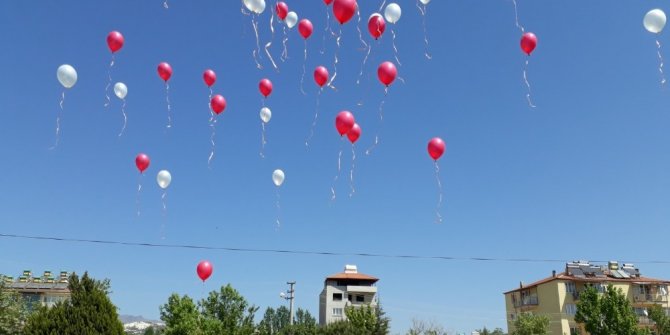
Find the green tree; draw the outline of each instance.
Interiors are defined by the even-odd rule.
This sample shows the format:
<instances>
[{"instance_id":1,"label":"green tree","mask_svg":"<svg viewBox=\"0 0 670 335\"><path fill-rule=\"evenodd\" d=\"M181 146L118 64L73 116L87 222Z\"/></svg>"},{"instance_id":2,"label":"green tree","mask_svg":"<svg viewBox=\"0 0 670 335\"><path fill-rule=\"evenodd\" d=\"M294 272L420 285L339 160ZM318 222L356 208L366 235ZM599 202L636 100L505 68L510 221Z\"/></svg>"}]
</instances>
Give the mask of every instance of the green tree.
<instances>
[{"instance_id":1,"label":"green tree","mask_svg":"<svg viewBox=\"0 0 670 335\"><path fill-rule=\"evenodd\" d=\"M428 322L421 320L413 319L411 328L408 330L407 335L448 335L447 331L443 327L443 326L432 321Z\"/></svg>"},{"instance_id":2,"label":"green tree","mask_svg":"<svg viewBox=\"0 0 670 335\"><path fill-rule=\"evenodd\" d=\"M92 278L86 272L80 279L74 272L68 279L68 285L71 295L70 299L58 303L52 308L41 307L29 317L24 330L24 334L52 334L65 335L98 334L124 335L123 326L118 317L117 310L108 297L110 287L108 280L99 281Z\"/></svg>"},{"instance_id":3,"label":"green tree","mask_svg":"<svg viewBox=\"0 0 670 335\"><path fill-rule=\"evenodd\" d=\"M249 335L254 333L255 329L254 316L259 307L249 304L243 296L229 284L218 291L214 291L210 292L207 298L200 301L201 312L205 320L204 328L207 334Z\"/></svg>"},{"instance_id":4,"label":"green tree","mask_svg":"<svg viewBox=\"0 0 670 335\"><path fill-rule=\"evenodd\" d=\"M30 305L17 292L7 289L2 281L2 276L0 276L0 335L4 335L17 334L21 332L30 312Z\"/></svg>"},{"instance_id":5,"label":"green tree","mask_svg":"<svg viewBox=\"0 0 670 335\"><path fill-rule=\"evenodd\" d=\"M318 328L316 320L308 311L298 308L295 314L293 326L289 324L290 314L289 309L283 305L276 309L276 310L270 307L266 309L263 319L258 326L258 335L313 335L317 334Z\"/></svg>"},{"instance_id":6,"label":"green tree","mask_svg":"<svg viewBox=\"0 0 670 335\"><path fill-rule=\"evenodd\" d=\"M584 324L586 331L593 335L630 335L647 334L646 330L637 327L637 317L629 301L620 288L616 289L610 284L602 297L594 287L589 287L580 294L580 299L577 304L577 312L574 320Z\"/></svg>"},{"instance_id":7,"label":"green tree","mask_svg":"<svg viewBox=\"0 0 670 335\"><path fill-rule=\"evenodd\" d=\"M514 323L515 329L512 335L543 335L547 334L550 319L544 315L536 315L528 313L519 314Z\"/></svg>"},{"instance_id":8,"label":"green tree","mask_svg":"<svg viewBox=\"0 0 670 335\"><path fill-rule=\"evenodd\" d=\"M492 331L485 327L476 331L480 333L480 335L506 335L502 329L500 328L496 328Z\"/></svg>"},{"instance_id":9,"label":"green tree","mask_svg":"<svg viewBox=\"0 0 670 335\"><path fill-rule=\"evenodd\" d=\"M665 312L663 308L659 305L653 305L649 310L649 318L654 321L655 325L656 335L670 335L670 318Z\"/></svg>"},{"instance_id":10,"label":"green tree","mask_svg":"<svg viewBox=\"0 0 670 335\"><path fill-rule=\"evenodd\" d=\"M167 304L160 306L160 317L162 321L164 321L166 326L164 332L167 335L179 335L200 334L200 314L195 303L190 297L186 296L182 297L175 293L168 298Z\"/></svg>"},{"instance_id":11,"label":"green tree","mask_svg":"<svg viewBox=\"0 0 670 335\"><path fill-rule=\"evenodd\" d=\"M318 326L315 318L308 311L298 308L295 314L294 323L293 325L289 325L286 330L282 332L282 335L314 335L318 334Z\"/></svg>"}]
</instances>

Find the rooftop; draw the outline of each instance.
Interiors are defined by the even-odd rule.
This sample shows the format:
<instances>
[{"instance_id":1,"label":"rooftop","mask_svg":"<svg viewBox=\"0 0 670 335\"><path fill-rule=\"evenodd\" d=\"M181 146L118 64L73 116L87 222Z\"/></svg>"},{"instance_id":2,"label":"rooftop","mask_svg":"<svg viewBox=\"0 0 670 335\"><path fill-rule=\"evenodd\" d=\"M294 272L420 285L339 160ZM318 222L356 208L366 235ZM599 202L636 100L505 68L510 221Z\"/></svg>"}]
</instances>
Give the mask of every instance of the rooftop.
<instances>
[{"instance_id":1,"label":"rooftop","mask_svg":"<svg viewBox=\"0 0 670 335\"><path fill-rule=\"evenodd\" d=\"M345 265L345 271L340 273L334 274L326 277L326 280L354 280L369 281L373 283L378 281L379 279L375 277L366 274L358 273L356 265Z\"/></svg>"}]
</instances>

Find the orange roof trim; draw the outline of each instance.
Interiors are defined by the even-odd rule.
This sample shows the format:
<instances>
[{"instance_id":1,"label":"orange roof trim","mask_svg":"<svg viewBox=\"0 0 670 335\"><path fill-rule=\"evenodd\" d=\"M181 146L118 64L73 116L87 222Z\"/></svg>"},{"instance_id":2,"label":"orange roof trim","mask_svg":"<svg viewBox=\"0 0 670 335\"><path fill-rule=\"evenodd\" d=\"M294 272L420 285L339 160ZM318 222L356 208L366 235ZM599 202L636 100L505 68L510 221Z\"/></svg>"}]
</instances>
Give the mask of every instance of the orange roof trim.
<instances>
[{"instance_id":1,"label":"orange roof trim","mask_svg":"<svg viewBox=\"0 0 670 335\"><path fill-rule=\"evenodd\" d=\"M380 279L377 278L369 275L358 273L337 273L326 277L326 280L340 280L344 279L353 280L360 280L376 282Z\"/></svg>"}]
</instances>

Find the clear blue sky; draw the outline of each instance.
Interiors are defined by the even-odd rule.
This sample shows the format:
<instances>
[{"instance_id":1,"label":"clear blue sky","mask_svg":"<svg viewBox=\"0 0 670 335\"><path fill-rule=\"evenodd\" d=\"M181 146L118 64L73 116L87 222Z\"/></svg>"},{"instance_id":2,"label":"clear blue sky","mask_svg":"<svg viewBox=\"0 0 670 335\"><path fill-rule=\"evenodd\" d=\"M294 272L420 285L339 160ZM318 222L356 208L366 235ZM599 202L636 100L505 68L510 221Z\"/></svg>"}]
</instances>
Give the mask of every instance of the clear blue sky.
<instances>
[{"instance_id":1,"label":"clear blue sky","mask_svg":"<svg viewBox=\"0 0 670 335\"><path fill-rule=\"evenodd\" d=\"M326 13L322 1L288 1L290 8L313 22L316 31L308 43L306 97L299 92L303 43L295 28L289 32L289 59L275 73L264 56L264 70L256 70L250 51L256 46L249 16L240 14L240 1L171 1L167 11L160 1L5 1L0 3L0 43L3 47L0 99L0 233L236 247L479 257L624 260L667 260L667 237L670 230L670 122L668 89L660 86L654 36L643 29L642 16L661 1L519 1L519 21L540 40L528 67L536 109L528 108L522 76L524 60L511 1L433 1L428 5L427 27L433 59L424 59L421 18L413 0L400 0L404 15L395 27L404 83L395 82L386 100L381 144L369 158L362 153L373 141L383 89L376 79L376 65L393 57L389 29L372 51L361 85L355 85L362 59L355 20L343 27L336 92L327 89L322 96L320 118L310 151L303 146L314 114L316 90L310 74L317 64L332 68L335 39L328 38L324 56L319 53ZM112 299L122 313L158 318L158 308L173 291L197 298L229 282L250 301L264 308L285 303L277 297L287 280L297 280L297 304L318 316L318 296L326 275L341 271L345 264L357 264L360 271L379 277L380 296L395 332L405 332L413 318L436 320L451 330L468 331L482 327L505 327L503 292L563 269L565 264L451 261L197 251L0 239L0 270L17 276L23 269L86 272L112 280ZM332 118L344 108L354 112L364 131L357 147L356 195L350 200L344 172L337 185L338 200L329 202L340 142ZM114 96L109 110L103 109L110 53L104 40L110 30L121 30L127 42L116 58L112 79L127 83L129 125L123 138L116 137L121 126L120 103ZM214 90L228 98L228 107L218 122L217 155L208 170L209 139L207 95L201 72L210 67L219 75ZM441 164L445 198L443 225L434 224L437 191L432 162L425 151L428 139L440 135L449 145ZM61 89L55 71L63 63L73 64L80 76L76 86L67 92L60 146L51 151ZM274 91L267 103L274 113L267 131L266 159L260 159L259 80L266 76L274 82ZM166 134L165 89L155 70L161 60L172 64L171 95L175 127ZM141 151L153 158L144 180L141 217L135 215L137 176L133 158ZM275 167L287 172L281 191L282 227L276 230L275 189L270 176ZM155 175L161 168L172 171L165 222ZM214 263L214 274L203 287L195 275L195 265L203 258ZM670 278L668 265L638 264L644 276ZM369 41L365 21L382 1L360 0L364 38ZM261 44L270 39L269 9L260 17ZM276 33L272 51L277 60L281 51L281 33ZM342 167L348 172L351 156L347 142ZM161 239L161 224L166 223L165 240ZM666 33L659 40L670 46Z\"/></svg>"}]
</instances>

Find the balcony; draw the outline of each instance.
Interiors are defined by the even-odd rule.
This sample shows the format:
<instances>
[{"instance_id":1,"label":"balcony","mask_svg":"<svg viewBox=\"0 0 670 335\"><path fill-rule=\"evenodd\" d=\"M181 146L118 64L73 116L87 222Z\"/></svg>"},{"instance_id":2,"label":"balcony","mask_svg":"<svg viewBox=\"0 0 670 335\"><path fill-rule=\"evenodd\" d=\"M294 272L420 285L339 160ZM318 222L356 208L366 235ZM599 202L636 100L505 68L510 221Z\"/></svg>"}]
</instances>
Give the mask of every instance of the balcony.
<instances>
[{"instance_id":1,"label":"balcony","mask_svg":"<svg viewBox=\"0 0 670 335\"><path fill-rule=\"evenodd\" d=\"M656 294L651 293L643 294L638 293L633 296L635 302L643 302L641 303L648 302L653 303L664 302L668 302L668 295Z\"/></svg>"},{"instance_id":2,"label":"balcony","mask_svg":"<svg viewBox=\"0 0 670 335\"><path fill-rule=\"evenodd\" d=\"M350 293L368 293L373 294L377 293L377 287L373 286L355 286L349 285L351 286L346 286L346 291Z\"/></svg>"},{"instance_id":3,"label":"balcony","mask_svg":"<svg viewBox=\"0 0 670 335\"><path fill-rule=\"evenodd\" d=\"M514 307L533 306L537 306L539 303L538 296L525 296L519 300L515 299L514 298L513 304L514 302Z\"/></svg>"}]
</instances>

